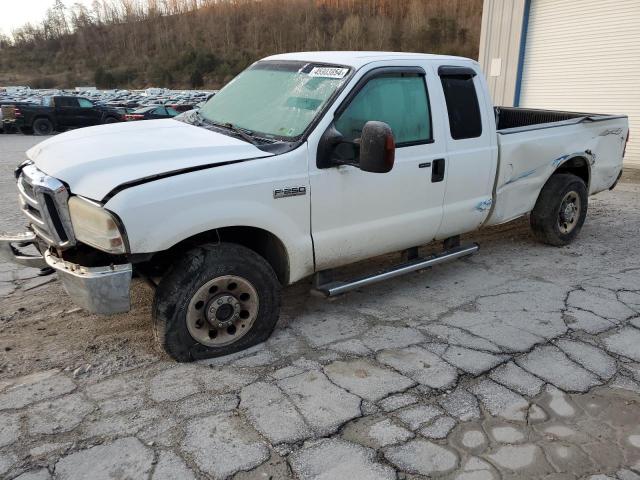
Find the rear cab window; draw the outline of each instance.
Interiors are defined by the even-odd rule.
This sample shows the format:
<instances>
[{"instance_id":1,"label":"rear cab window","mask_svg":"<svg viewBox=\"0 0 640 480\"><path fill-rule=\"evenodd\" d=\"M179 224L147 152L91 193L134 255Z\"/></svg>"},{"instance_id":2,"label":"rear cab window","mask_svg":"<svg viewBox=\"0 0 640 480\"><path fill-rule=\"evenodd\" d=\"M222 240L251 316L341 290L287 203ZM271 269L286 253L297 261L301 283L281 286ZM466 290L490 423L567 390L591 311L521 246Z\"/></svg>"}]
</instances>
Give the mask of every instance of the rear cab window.
<instances>
[{"instance_id":1,"label":"rear cab window","mask_svg":"<svg viewBox=\"0 0 640 480\"><path fill-rule=\"evenodd\" d=\"M447 66L441 66L438 70L446 103L451 139L460 140L480 137L482 133L482 124L481 113L474 79L476 72L472 69L467 67Z\"/></svg>"}]
</instances>

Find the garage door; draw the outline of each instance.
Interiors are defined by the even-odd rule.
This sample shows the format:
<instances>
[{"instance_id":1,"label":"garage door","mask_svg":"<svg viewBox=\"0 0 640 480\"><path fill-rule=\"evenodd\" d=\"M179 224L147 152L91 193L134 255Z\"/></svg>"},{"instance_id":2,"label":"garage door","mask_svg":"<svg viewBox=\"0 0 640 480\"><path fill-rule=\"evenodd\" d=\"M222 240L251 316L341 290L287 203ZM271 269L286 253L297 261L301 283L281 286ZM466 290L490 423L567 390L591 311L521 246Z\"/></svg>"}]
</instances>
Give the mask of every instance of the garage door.
<instances>
[{"instance_id":1,"label":"garage door","mask_svg":"<svg viewBox=\"0 0 640 480\"><path fill-rule=\"evenodd\" d=\"M625 114L629 116L631 135L624 163L640 164L640 0L531 0L531 5L525 49L520 99L520 106L525 107L568 110L598 113Z\"/></svg>"}]
</instances>

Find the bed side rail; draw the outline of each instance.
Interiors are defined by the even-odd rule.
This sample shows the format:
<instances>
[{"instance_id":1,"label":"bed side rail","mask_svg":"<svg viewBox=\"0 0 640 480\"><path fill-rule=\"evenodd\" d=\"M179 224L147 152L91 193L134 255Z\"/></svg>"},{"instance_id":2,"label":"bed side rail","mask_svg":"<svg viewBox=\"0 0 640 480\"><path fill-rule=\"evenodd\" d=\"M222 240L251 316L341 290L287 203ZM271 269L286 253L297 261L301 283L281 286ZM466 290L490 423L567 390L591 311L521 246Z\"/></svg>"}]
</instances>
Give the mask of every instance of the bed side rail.
<instances>
[{"instance_id":1,"label":"bed side rail","mask_svg":"<svg viewBox=\"0 0 640 480\"><path fill-rule=\"evenodd\" d=\"M558 122L577 118L590 116L591 114L584 113L546 110L533 109L510 107L495 107L496 121L498 130L548 123Z\"/></svg>"}]
</instances>

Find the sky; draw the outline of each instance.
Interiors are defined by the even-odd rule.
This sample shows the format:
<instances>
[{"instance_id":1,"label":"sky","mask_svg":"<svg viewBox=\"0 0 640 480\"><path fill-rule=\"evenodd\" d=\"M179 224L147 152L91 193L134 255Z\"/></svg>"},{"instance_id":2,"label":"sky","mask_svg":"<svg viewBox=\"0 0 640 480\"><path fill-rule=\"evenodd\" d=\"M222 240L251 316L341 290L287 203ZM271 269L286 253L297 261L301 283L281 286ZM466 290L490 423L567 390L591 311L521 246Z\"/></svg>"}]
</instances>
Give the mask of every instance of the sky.
<instances>
[{"instance_id":1,"label":"sky","mask_svg":"<svg viewBox=\"0 0 640 480\"><path fill-rule=\"evenodd\" d=\"M0 32L9 35L12 30L28 22L36 23L43 19L47 10L54 4L54 0L0 0ZM91 7L92 0L63 0L63 3L68 7L76 3L81 3Z\"/></svg>"}]
</instances>

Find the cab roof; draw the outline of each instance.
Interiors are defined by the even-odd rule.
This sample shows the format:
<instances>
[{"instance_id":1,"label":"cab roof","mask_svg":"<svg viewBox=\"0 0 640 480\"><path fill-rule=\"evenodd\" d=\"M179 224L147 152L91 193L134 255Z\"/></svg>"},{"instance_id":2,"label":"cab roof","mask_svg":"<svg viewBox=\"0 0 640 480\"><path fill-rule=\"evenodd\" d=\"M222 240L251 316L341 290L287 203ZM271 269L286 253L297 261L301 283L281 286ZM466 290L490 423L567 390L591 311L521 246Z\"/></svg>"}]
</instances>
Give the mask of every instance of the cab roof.
<instances>
[{"instance_id":1,"label":"cab roof","mask_svg":"<svg viewBox=\"0 0 640 480\"><path fill-rule=\"evenodd\" d=\"M393 60L462 60L475 63L475 61L464 57L417 53L395 52L369 51L312 51L310 52L299 52L273 55L265 58L262 60L281 60L304 61L321 63L338 64L353 67L357 69L374 61Z\"/></svg>"}]
</instances>

